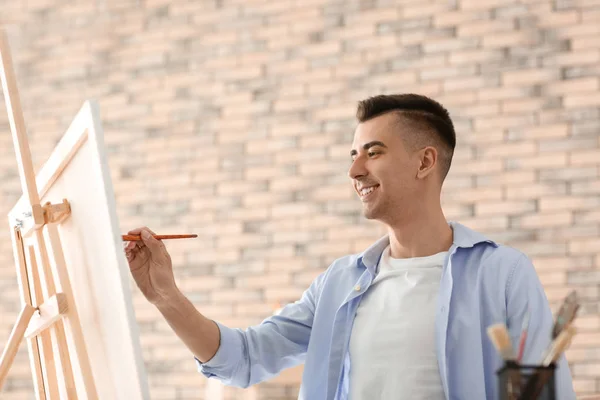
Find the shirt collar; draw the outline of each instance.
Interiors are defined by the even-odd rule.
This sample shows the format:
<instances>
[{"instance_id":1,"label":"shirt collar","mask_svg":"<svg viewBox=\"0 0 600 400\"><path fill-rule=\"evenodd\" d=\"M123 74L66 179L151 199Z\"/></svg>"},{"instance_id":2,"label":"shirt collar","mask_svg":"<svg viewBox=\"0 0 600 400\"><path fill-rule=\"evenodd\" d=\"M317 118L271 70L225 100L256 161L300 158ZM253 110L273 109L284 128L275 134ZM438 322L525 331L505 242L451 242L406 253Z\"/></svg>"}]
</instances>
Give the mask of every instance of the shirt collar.
<instances>
[{"instance_id":1,"label":"shirt collar","mask_svg":"<svg viewBox=\"0 0 600 400\"><path fill-rule=\"evenodd\" d=\"M468 248L474 247L477 244L486 242L489 243L495 247L499 247L497 243L482 234L467 227L457 222L449 221L449 225L453 228L453 247ZM389 235L385 235L379 239L373 244L359 255L358 259L357 266L363 266L374 273L376 269L383 251L389 244Z\"/></svg>"}]
</instances>

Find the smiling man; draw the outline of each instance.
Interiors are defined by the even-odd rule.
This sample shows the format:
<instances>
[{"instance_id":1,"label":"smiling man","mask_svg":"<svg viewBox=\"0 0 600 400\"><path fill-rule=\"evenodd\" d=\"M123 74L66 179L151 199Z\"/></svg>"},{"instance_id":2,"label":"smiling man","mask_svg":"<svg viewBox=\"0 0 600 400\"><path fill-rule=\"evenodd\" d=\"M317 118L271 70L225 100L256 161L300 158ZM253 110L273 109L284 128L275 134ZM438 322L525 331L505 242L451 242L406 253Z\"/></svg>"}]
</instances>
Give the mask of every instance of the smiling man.
<instances>
[{"instance_id":1,"label":"smiling man","mask_svg":"<svg viewBox=\"0 0 600 400\"><path fill-rule=\"evenodd\" d=\"M298 301L283 308L281 313L245 330L228 328L203 316L178 289L173 276L170 258L162 242L153 239L146 227L129 232L142 235L142 241L128 243L126 250L132 274L143 293L158 309L196 358L199 369L205 376L218 379L229 385L246 387L270 378L284 369L305 362L300 399L307 400L497 399L498 395L496 372L503 364L485 333L488 326L501 322L507 325L513 343L517 342L525 315L529 313L528 334L523 363L538 363L550 339L553 319L545 294L530 260L518 250L499 244L460 224L446 221L440 202L442 184L450 168L456 137L448 112L438 103L419 94L376 96L360 102L357 111L358 122L350 154L352 160L349 176L360 200L366 218L379 221L387 227L388 234L364 251L337 259L312 284ZM557 400L576 399L566 358L561 356L556 373Z\"/></svg>"}]
</instances>

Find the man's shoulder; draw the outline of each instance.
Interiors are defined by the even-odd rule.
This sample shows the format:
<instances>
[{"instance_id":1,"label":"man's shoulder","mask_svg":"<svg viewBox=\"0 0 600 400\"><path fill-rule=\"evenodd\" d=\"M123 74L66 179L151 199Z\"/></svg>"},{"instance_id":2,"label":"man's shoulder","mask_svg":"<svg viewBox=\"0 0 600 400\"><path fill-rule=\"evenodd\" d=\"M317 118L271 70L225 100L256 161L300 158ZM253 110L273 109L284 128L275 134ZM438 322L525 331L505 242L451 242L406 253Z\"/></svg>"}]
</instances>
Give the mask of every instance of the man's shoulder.
<instances>
[{"instance_id":1,"label":"man's shoulder","mask_svg":"<svg viewBox=\"0 0 600 400\"><path fill-rule=\"evenodd\" d=\"M342 256L336 259L330 264L329 268L330 274L346 274L355 271L358 267L359 258L361 257L361 253L357 253L355 254L350 254Z\"/></svg>"},{"instance_id":2,"label":"man's shoulder","mask_svg":"<svg viewBox=\"0 0 600 400\"><path fill-rule=\"evenodd\" d=\"M488 254L488 259L491 261L496 261L501 262L504 264L513 264L523 259L528 259L528 256L522 251L517 248L501 243L496 243L496 246L492 247Z\"/></svg>"},{"instance_id":3,"label":"man's shoulder","mask_svg":"<svg viewBox=\"0 0 600 400\"><path fill-rule=\"evenodd\" d=\"M520 260L528 258L524 252L510 245L505 244L493 237L493 235L487 235L470 228L468 226L457 223L452 223L455 233L459 238L455 237L455 242L459 247L475 249L473 253L483 261L487 262L498 261L504 264L510 264Z\"/></svg>"},{"instance_id":4,"label":"man's shoulder","mask_svg":"<svg viewBox=\"0 0 600 400\"><path fill-rule=\"evenodd\" d=\"M346 285L352 287L363 272L365 268L361 268L359 264L362 253L355 254L349 254L338 258L333 261L322 275L322 282L320 283L334 282L336 287L340 288Z\"/></svg>"}]
</instances>

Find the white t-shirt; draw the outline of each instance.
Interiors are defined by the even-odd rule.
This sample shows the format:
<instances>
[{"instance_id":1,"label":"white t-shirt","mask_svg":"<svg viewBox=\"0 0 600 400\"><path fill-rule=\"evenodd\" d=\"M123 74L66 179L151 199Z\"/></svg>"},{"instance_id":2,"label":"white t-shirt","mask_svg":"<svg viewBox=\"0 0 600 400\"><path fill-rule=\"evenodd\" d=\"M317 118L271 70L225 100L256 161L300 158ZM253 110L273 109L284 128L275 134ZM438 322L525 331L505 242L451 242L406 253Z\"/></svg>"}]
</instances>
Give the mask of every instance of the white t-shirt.
<instances>
[{"instance_id":1,"label":"white t-shirt","mask_svg":"<svg viewBox=\"0 0 600 400\"><path fill-rule=\"evenodd\" d=\"M363 297L357 311L351 335L350 344L351 367L350 374L350 400L442 400L444 396L435 349L435 313L442 268L447 252L442 252L431 256L405 259L394 259L390 257L389 245L384 251L379 266L377 276Z\"/></svg>"}]
</instances>

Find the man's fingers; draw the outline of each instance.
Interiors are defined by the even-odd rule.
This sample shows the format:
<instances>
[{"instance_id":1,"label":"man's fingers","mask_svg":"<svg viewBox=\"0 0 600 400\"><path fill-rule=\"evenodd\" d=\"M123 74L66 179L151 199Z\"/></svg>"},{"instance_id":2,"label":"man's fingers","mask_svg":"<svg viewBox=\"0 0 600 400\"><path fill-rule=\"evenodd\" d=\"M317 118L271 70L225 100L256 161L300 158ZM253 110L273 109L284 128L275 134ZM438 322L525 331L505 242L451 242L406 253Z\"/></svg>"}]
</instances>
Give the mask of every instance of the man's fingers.
<instances>
[{"instance_id":1,"label":"man's fingers","mask_svg":"<svg viewBox=\"0 0 600 400\"><path fill-rule=\"evenodd\" d=\"M141 236L143 231L148 231L151 235L155 235L155 233L147 227L140 227L135 229L131 230L126 234L131 235L137 235ZM125 248L126 252L127 250L131 250L141 246L145 244L144 243L141 239L140 241L130 241L126 244Z\"/></svg>"},{"instance_id":2,"label":"man's fingers","mask_svg":"<svg viewBox=\"0 0 600 400\"><path fill-rule=\"evenodd\" d=\"M162 241L155 239L152 235L154 234L148 229L143 229L140 233L143 244L147 246L152 252L159 251L161 251L164 247L164 243L163 245Z\"/></svg>"},{"instance_id":3,"label":"man's fingers","mask_svg":"<svg viewBox=\"0 0 600 400\"><path fill-rule=\"evenodd\" d=\"M142 231L142 230L146 230L152 234L153 235L155 235L155 232L154 232L147 227L143 226L145 227L140 227L135 229L128 232L129 235L140 235Z\"/></svg>"}]
</instances>

